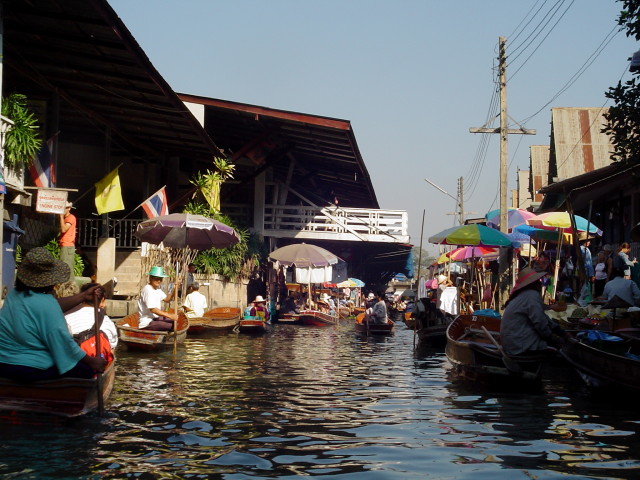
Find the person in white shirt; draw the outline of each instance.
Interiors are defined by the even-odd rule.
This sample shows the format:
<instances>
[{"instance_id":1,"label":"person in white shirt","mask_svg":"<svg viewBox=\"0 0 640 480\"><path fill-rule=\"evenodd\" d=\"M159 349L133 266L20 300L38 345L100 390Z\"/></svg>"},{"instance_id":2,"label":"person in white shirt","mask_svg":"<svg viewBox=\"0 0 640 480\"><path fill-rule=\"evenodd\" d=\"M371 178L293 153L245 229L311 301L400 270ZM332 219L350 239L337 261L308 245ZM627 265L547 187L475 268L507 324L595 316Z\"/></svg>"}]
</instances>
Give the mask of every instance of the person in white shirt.
<instances>
[{"instance_id":1,"label":"person in white shirt","mask_svg":"<svg viewBox=\"0 0 640 480\"><path fill-rule=\"evenodd\" d=\"M94 329L95 319L94 305L88 302L84 302L69 310L64 314L70 333L75 336ZM102 318L102 322L100 326L100 331L105 335L108 340L112 350L115 349L118 343L118 335L116 326L110 318L103 312L106 305L106 299L104 295L104 290L100 288L98 292L100 315ZM83 285L80 290L84 292L88 289L95 286L100 286L96 283L88 283ZM93 335L89 331L88 335Z\"/></svg>"},{"instance_id":2,"label":"person in white shirt","mask_svg":"<svg viewBox=\"0 0 640 480\"><path fill-rule=\"evenodd\" d=\"M164 272L163 268L159 266L153 266L149 273L149 283L142 290L138 302L138 308L139 318L138 329L144 329L162 331L169 331L173 329L173 324L178 318L177 314L162 310L162 302L170 302L176 289L168 296L160 289L163 279L169 277Z\"/></svg>"},{"instance_id":3,"label":"person in white shirt","mask_svg":"<svg viewBox=\"0 0 640 480\"><path fill-rule=\"evenodd\" d=\"M195 318L202 317L207 308L207 298L199 292L200 284L194 281L188 288L187 293L183 307L188 318Z\"/></svg>"}]
</instances>

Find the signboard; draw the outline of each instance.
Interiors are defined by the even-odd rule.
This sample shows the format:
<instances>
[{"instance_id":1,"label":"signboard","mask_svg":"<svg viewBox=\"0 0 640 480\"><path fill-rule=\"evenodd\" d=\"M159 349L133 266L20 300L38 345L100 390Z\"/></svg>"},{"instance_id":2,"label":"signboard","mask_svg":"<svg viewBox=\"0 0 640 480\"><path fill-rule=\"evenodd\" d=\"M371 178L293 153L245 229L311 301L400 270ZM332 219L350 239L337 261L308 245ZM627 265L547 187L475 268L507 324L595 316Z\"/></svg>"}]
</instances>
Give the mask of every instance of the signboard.
<instances>
[{"instance_id":1,"label":"signboard","mask_svg":"<svg viewBox=\"0 0 640 480\"><path fill-rule=\"evenodd\" d=\"M38 212L43 213L64 214L65 208L67 201L68 192L63 190L42 189L38 189L37 193L36 210Z\"/></svg>"}]
</instances>

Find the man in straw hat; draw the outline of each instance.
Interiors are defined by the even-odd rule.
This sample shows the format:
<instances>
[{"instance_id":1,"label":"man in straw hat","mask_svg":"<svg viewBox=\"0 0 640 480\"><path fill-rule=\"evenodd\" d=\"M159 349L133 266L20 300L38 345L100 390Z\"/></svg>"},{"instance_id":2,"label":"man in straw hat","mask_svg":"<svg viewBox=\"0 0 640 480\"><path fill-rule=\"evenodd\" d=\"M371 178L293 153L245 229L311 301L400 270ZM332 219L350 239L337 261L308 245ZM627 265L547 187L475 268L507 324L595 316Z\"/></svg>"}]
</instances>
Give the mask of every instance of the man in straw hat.
<instances>
[{"instance_id":1,"label":"man in straw hat","mask_svg":"<svg viewBox=\"0 0 640 480\"><path fill-rule=\"evenodd\" d=\"M541 295L541 279L546 275L545 271L540 272L528 267L521 270L516 283L506 304L501 323L500 334L503 350L510 355L515 355L530 351L544 350L550 344L558 344L562 337L566 338L568 334L563 329L544 313L545 307ZM555 310L560 310L561 306L557 304L550 307Z\"/></svg>"},{"instance_id":2,"label":"man in straw hat","mask_svg":"<svg viewBox=\"0 0 640 480\"><path fill-rule=\"evenodd\" d=\"M168 277L161 266L153 266L148 273L149 278L148 283L142 290L138 300L138 307L139 319L138 328L159 331L171 331L173 327L173 323L178 320L178 314L169 312L162 309L162 303L171 301L176 289L168 296L160 289L163 279Z\"/></svg>"},{"instance_id":3,"label":"man in straw hat","mask_svg":"<svg viewBox=\"0 0 640 480\"><path fill-rule=\"evenodd\" d=\"M104 371L106 360L100 357L88 356L77 344L69 332L62 310L72 308L84 300L92 300L97 287L85 291L71 297L56 300L52 294L54 285L67 281L70 273L69 267L64 262L55 259L49 251L40 246L27 252L17 270L15 288L8 294L0 314L0 376L19 380L25 382L61 377L90 378L97 372Z\"/></svg>"}]
</instances>

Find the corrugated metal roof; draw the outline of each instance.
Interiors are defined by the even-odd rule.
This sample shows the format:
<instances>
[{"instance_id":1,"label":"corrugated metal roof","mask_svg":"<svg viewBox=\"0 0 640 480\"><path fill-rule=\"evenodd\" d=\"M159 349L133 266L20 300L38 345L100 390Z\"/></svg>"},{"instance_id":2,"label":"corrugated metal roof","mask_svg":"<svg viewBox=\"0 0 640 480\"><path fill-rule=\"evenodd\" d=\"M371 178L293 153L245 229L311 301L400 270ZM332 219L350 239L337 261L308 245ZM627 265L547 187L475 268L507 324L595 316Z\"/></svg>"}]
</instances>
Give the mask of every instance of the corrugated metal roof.
<instances>
[{"instance_id":1,"label":"corrugated metal roof","mask_svg":"<svg viewBox=\"0 0 640 480\"><path fill-rule=\"evenodd\" d=\"M532 145L530 148L530 170L531 174L530 181L530 190L532 194L533 202L542 202L544 195L536 193L542 188L546 186L549 182L549 163L550 147L547 145Z\"/></svg>"},{"instance_id":2,"label":"corrugated metal roof","mask_svg":"<svg viewBox=\"0 0 640 480\"><path fill-rule=\"evenodd\" d=\"M604 167L612 163L610 154L612 147L608 136L601 132L606 122L604 115L609 109L600 107L592 108L568 107L552 108L551 144L549 172L552 177L556 177L560 180L569 178Z\"/></svg>"}]
</instances>

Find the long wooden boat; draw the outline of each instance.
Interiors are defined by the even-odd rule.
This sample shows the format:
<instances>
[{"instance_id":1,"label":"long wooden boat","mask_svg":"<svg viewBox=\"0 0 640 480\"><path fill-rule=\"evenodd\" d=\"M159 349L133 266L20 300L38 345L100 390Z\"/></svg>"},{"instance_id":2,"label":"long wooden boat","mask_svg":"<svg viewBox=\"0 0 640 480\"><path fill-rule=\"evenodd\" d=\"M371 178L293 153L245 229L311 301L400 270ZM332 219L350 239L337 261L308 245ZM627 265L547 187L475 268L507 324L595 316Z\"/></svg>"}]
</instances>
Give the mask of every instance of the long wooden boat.
<instances>
[{"instance_id":1,"label":"long wooden boat","mask_svg":"<svg viewBox=\"0 0 640 480\"><path fill-rule=\"evenodd\" d=\"M295 313L284 313L278 317L278 323L296 325L301 323L299 318L299 314Z\"/></svg>"},{"instance_id":2,"label":"long wooden boat","mask_svg":"<svg viewBox=\"0 0 640 480\"><path fill-rule=\"evenodd\" d=\"M271 329L271 324L259 317L246 316L239 320L238 327L238 332L246 334L263 334L269 332Z\"/></svg>"},{"instance_id":3,"label":"long wooden boat","mask_svg":"<svg viewBox=\"0 0 640 480\"><path fill-rule=\"evenodd\" d=\"M446 331L446 344L445 353L447 358L458 374L467 379L481 383L512 389L538 389L541 385L541 370L545 362L555 356L557 352L553 347L538 353L503 357L503 355L484 332L483 326L499 344L500 340L500 317L478 316L470 314L463 314L457 316L448 327Z\"/></svg>"},{"instance_id":4,"label":"long wooden boat","mask_svg":"<svg viewBox=\"0 0 640 480\"><path fill-rule=\"evenodd\" d=\"M299 312L299 320L302 325L315 326L330 326L339 324L339 317L315 310L304 310Z\"/></svg>"},{"instance_id":5,"label":"long wooden boat","mask_svg":"<svg viewBox=\"0 0 640 480\"><path fill-rule=\"evenodd\" d=\"M364 322L365 313L360 313L356 318L354 326L355 332L366 335L389 335L393 334L395 325L393 321L387 319L388 323L382 324Z\"/></svg>"},{"instance_id":6,"label":"long wooden boat","mask_svg":"<svg viewBox=\"0 0 640 480\"><path fill-rule=\"evenodd\" d=\"M237 325L240 320L242 313L241 308L229 307L217 307L205 312L203 317L189 318L188 334L200 334L208 332L214 332L232 329Z\"/></svg>"},{"instance_id":7,"label":"long wooden boat","mask_svg":"<svg viewBox=\"0 0 640 480\"><path fill-rule=\"evenodd\" d=\"M120 319L115 322L119 335L119 341L130 349L145 350L159 350L173 347L174 343L183 343L186 337L189 325L189 321L185 315L179 314L176 331L159 331L138 329L139 314L136 312Z\"/></svg>"},{"instance_id":8,"label":"long wooden boat","mask_svg":"<svg viewBox=\"0 0 640 480\"><path fill-rule=\"evenodd\" d=\"M4 378L0 378L0 409L3 415L25 412L52 415L62 417L76 417L90 412L98 407L98 379L63 378L25 383ZM106 402L113 388L115 375L115 361L112 361L107 367L102 375L101 384L101 391L103 402Z\"/></svg>"},{"instance_id":9,"label":"long wooden boat","mask_svg":"<svg viewBox=\"0 0 640 480\"><path fill-rule=\"evenodd\" d=\"M607 333L610 337L619 338L619 342L606 339L600 340L589 340L587 332L572 338L561 348L560 353L574 368L587 385L596 388L620 388L637 392L640 391L640 348L636 339L622 337L615 334Z\"/></svg>"}]
</instances>

